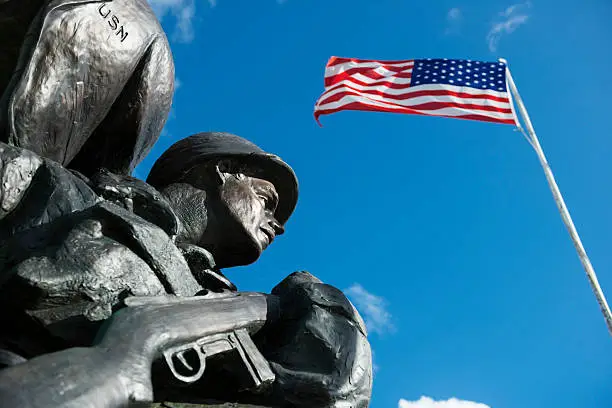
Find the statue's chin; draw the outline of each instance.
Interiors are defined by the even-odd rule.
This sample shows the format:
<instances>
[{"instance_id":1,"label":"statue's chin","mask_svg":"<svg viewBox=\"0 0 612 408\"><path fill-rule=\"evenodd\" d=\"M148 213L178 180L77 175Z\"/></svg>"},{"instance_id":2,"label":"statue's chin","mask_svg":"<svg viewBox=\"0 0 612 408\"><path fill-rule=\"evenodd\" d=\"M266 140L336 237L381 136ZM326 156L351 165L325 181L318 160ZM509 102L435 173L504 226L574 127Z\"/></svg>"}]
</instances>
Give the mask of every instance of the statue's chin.
<instances>
[{"instance_id":1,"label":"statue's chin","mask_svg":"<svg viewBox=\"0 0 612 408\"><path fill-rule=\"evenodd\" d=\"M219 268L226 268L238 266L243 266L251 264L258 260L263 251L261 244L255 240L249 240L249 242L245 242L239 245L223 248L213 252L216 263Z\"/></svg>"}]
</instances>

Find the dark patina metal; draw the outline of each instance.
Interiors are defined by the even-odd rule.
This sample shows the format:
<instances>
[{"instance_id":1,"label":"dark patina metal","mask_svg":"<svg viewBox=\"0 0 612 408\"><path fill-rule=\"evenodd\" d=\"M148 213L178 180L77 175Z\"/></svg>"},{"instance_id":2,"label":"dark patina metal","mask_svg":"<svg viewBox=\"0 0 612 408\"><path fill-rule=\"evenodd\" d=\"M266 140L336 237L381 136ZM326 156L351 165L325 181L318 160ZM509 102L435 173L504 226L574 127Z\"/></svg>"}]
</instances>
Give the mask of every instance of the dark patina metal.
<instances>
[{"instance_id":1,"label":"dark patina metal","mask_svg":"<svg viewBox=\"0 0 612 408\"><path fill-rule=\"evenodd\" d=\"M0 0L0 218L0 407L93 407L152 406L153 401L175 401L165 405L231 403L299 407L368 407L372 377L371 353L362 319L343 293L306 272L292 273L267 294L240 292L224 275L221 269L254 263L283 230L297 203L298 182L290 165L243 138L227 133L199 133L175 143L155 164L146 183L128 175L158 139L170 106L173 84L173 64L165 36L145 0L86 1L78 0Z\"/></svg>"}]
</instances>

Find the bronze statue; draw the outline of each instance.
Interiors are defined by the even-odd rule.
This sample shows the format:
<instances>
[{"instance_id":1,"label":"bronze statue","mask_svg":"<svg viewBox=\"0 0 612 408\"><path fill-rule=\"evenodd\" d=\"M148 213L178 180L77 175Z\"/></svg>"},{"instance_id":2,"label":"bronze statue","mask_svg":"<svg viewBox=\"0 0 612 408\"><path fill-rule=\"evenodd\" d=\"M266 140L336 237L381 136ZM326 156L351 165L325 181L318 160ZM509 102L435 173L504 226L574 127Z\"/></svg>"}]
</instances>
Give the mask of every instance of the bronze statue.
<instances>
[{"instance_id":1,"label":"bronze statue","mask_svg":"<svg viewBox=\"0 0 612 408\"><path fill-rule=\"evenodd\" d=\"M127 175L157 139L166 116L172 85L172 63L165 38L145 1L119 0L103 2L28 0L18 14L13 0L0 1L0 23L12 14L19 21L33 18L29 33L45 39L33 45L25 40L18 67L33 66L31 71L18 68L4 93L0 126L7 138L0 145L0 344L0 406L115 407L158 400L196 403L237 402L273 407L368 407L372 377L371 355L363 320L342 292L305 272L292 273L268 294L241 292L222 274L222 268L254 263L277 236L281 234L297 203L298 185L294 171L284 161L242 138L228 133L200 133L177 142L157 160L146 182ZM118 81L108 89L115 97L93 98L85 111L78 108L56 122L49 120L61 107L50 98L80 89L90 96L99 92L97 81L111 76ZM101 19L105 38L115 42L101 50L94 46L99 31L87 36L76 24L74 37L63 38L61 21L86 25ZM41 52L58 52L59 61L70 55L89 55L83 60L64 60L69 73L60 73L35 58ZM97 55L127 45L140 52L110 64L98 65ZM24 75L56 81L51 88L24 79ZM84 81L78 74L103 72ZM69 41L54 51L52 46L62 39ZM116 162L109 153L119 151Z\"/></svg>"},{"instance_id":2,"label":"bronze statue","mask_svg":"<svg viewBox=\"0 0 612 408\"><path fill-rule=\"evenodd\" d=\"M174 65L166 36L146 0L5 0L0 2L0 140L29 150L87 175L103 167L120 174L129 174L151 149L163 127L170 109L174 86Z\"/></svg>"}]
</instances>

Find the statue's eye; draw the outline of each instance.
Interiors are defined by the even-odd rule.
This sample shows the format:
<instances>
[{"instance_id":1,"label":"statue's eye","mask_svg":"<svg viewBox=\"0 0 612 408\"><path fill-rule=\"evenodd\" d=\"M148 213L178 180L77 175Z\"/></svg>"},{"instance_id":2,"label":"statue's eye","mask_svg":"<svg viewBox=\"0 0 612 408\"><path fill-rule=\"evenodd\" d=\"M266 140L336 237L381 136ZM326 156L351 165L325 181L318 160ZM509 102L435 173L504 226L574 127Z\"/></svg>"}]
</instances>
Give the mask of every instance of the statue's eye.
<instances>
[{"instance_id":1,"label":"statue's eye","mask_svg":"<svg viewBox=\"0 0 612 408\"><path fill-rule=\"evenodd\" d=\"M267 207L269 202L269 198L267 196L260 194L258 196L263 202L265 207Z\"/></svg>"}]
</instances>

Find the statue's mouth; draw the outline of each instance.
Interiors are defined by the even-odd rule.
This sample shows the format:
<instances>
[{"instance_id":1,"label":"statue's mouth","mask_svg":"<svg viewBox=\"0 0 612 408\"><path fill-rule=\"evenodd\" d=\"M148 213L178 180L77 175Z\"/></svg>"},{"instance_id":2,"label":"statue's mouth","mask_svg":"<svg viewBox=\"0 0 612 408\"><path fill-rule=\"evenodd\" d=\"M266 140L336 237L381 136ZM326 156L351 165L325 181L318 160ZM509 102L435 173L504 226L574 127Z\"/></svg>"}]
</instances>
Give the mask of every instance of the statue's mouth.
<instances>
[{"instance_id":1,"label":"statue's mouth","mask_svg":"<svg viewBox=\"0 0 612 408\"><path fill-rule=\"evenodd\" d=\"M259 229L263 232L267 238L267 245L270 245L273 241L274 240L276 235L272 228L263 226Z\"/></svg>"}]
</instances>

